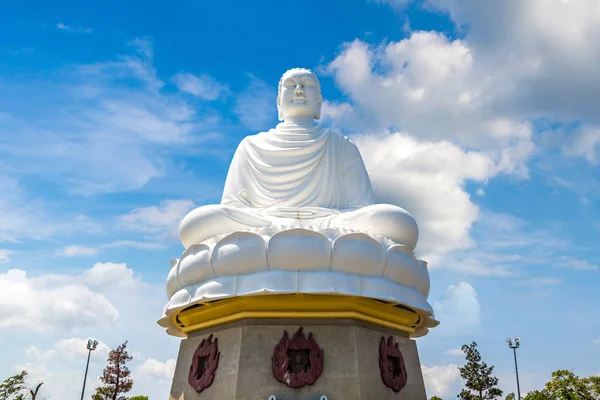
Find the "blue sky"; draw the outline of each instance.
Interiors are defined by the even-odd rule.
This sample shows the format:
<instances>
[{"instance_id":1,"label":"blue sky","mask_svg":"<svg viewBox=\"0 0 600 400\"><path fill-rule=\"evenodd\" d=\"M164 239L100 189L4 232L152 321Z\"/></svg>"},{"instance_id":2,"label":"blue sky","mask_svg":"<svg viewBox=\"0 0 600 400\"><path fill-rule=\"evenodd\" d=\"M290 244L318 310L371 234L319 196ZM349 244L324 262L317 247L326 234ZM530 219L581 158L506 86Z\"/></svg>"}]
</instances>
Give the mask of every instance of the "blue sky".
<instances>
[{"instance_id":1,"label":"blue sky","mask_svg":"<svg viewBox=\"0 0 600 400\"><path fill-rule=\"evenodd\" d=\"M105 2L95 5L78 2L9 4L0 15L0 323L1 377L26 367L45 381L46 395L67 400L79 396L87 337L96 337L103 343L92 358L90 387L101 372L107 350L128 339L133 353L134 392L160 398L167 395L179 343L155 325L166 299L164 284L170 261L183 250L175 237L178 221L194 206L218 202L231 156L241 138L276 125L276 84L285 69L308 66L319 74L324 96L323 123L348 133L361 150L379 200L403 206L415 216L422 232L418 254L429 261L432 281L430 300L443 324L418 342L428 393L452 399L462 385L455 365L463 364L455 349L476 340L486 361L495 365L503 389L514 391L514 367L504 337L521 336L523 345L519 352L522 389L540 388L554 369L567 368L586 376L599 373L600 339L598 280L600 221L600 119L597 111L600 98L600 45L590 38L600 35L600 15L594 0L515 0L483 5L478 0L431 0L295 2Z\"/></svg>"}]
</instances>

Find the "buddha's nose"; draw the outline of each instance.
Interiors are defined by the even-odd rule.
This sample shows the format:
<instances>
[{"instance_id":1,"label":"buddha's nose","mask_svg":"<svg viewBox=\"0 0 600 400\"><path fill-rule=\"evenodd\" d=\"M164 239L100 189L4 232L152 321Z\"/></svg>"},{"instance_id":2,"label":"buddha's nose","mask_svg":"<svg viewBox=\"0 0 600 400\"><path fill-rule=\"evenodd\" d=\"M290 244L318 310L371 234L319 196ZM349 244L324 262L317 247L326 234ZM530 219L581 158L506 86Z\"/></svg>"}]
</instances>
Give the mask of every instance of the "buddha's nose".
<instances>
[{"instance_id":1,"label":"buddha's nose","mask_svg":"<svg viewBox=\"0 0 600 400\"><path fill-rule=\"evenodd\" d=\"M304 94L303 87L299 85L297 87L296 85L295 93L296 95L300 95Z\"/></svg>"}]
</instances>

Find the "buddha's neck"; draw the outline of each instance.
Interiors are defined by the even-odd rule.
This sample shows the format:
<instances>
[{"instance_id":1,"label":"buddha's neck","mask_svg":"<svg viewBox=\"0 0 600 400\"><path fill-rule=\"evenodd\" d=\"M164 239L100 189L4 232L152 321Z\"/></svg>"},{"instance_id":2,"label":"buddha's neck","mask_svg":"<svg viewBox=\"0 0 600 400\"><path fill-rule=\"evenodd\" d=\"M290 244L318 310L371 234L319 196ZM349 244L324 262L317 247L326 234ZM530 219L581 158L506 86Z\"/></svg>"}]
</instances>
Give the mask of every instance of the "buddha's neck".
<instances>
[{"instance_id":1,"label":"buddha's neck","mask_svg":"<svg viewBox=\"0 0 600 400\"><path fill-rule=\"evenodd\" d=\"M319 126L315 121L313 117L307 117L299 116L297 117L289 117L284 120L284 122L277 125L277 128L285 130L288 129L300 130L304 129L312 131Z\"/></svg>"}]
</instances>

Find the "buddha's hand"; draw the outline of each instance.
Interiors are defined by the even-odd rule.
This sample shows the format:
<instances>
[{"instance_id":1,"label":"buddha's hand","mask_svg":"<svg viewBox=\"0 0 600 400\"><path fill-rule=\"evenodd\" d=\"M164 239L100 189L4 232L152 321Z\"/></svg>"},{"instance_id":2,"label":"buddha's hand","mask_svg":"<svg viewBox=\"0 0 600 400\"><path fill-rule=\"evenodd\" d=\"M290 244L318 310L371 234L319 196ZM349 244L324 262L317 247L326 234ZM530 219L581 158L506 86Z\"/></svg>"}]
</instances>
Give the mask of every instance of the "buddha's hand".
<instances>
[{"instance_id":1,"label":"buddha's hand","mask_svg":"<svg viewBox=\"0 0 600 400\"><path fill-rule=\"evenodd\" d=\"M287 218L298 219L303 220L329 216L331 215L340 214L337 210L320 207L279 207L275 208L268 208L263 210L264 213L273 216L283 218Z\"/></svg>"}]
</instances>

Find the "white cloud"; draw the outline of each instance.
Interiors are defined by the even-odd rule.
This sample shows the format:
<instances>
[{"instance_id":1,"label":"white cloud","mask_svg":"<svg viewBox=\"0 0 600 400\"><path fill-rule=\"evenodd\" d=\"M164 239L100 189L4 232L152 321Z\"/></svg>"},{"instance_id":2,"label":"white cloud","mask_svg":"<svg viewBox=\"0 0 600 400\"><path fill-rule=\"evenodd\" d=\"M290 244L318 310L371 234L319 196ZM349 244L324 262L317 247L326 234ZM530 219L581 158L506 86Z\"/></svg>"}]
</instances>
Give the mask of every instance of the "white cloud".
<instances>
[{"instance_id":1,"label":"white cloud","mask_svg":"<svg viewBox=\"0 0 600 400\"><path fill-rule=\"evenodd\" d=\"M82 367L85 367L88 351L86 347L87 339L77 337L57 339L50 347L36 346L28 346L24 352L24 356L19 357L23 361L14 366L19 370L26 369L30 374L31 380L44 381L44 385L40 393L43 397L61 399L75 399L75 395L80 396L83 376ZM168 393L175 367L175 359L170 359L163 363L151 358L147 358L142 362L143 356L137 352L129 350L129 354L133 356L133 360L128 365L132 372L134 383L131 395L141 394L164 395L168 396ZM98 378L106 364L106 360L110 349L105 343L100 342L96 350L91 352L90 365L87 379L86 396L89 396L100 383Z\"/></svg>"},{"instance_id":2,"label":"white cloud","mask_svg":"<svg viewBox=\"0 0 600 400\"><path fill-rule=\"evenodd\" d=\"M180 90L191 94L203 100L212 101L216 100L229 93L229 89L207 74L202 74L198 76L185 72L180 72L173 77L173 80Z\"/></svg>"},{"instance_id":3,"label":"white cloud","mask_svg":"<svg viewBox=\"0 0 600 400\"><path fill-rule=\"evenodd\" d=\"M143 38L138 37L129 41L128 44L133 47L148 60L152 60L154 57L154 53L153 44L150 38L147 37Z\"/></svg>"},{"instance_id":4,"label":"white cloud","mask_svg":"<svg viewBox=\"0 0 600 400\"><path fill-rule=\"evenodd\" d=\"M488 7L475 0L428 0L425 4L448 14L456 24L459 39L452 39L440 32L411 31L406 39L373 45L360 40L346 43L337 57L321 69L331 74L348 101L340 103L324 102L323 113L334 125L346 131L376 133L369 141L376 143L381 140L390 146L384 165L398 165L392 187L398 187L394 194L388 186L388 198L403 200L399 204L415 214L423 214L417 220L423 227L423 246L418 250L429 254L428 238L437 239L430 228L449 223L445 215L437 215L446 197L431 205L412 205L412 171L405 173L403 162L408 158L423 157L421 153L405 155L398 140L385 139L389 132L401 132L421 143L452 143L459 151L475 153L488 162L488 169L473 169L484 174L480 176L450 175L449 183L440 189L430 184L426 188L437 195L451 193L451 204L459 210L448 228L449 240L436 240L445 247L434 258L454 249L463 249L474 243L469 234L471 226L477 219L477 208L463 189L469 180L483 184L502 173L520 179L529 177L529 160L542 148L535 145L539 136L534 133L534 123L544 118L550 128L555 123L581 123L581 127L569 133L551 133L558 138L544 142L543 146L561 148L566 155L585 158L591 163L598 163L600 153L600 118L594 105L600 96L600 71L592 66L597 64L600 44L587 39L600 33L600 17L595 0L565 2L550 0L527 0L516 2L498 2ZM446 178L446 168L454 168L454 162L434 164L441 182ZM507 276L514 272L505 268L489 269L485 273ZM481 271L476 261L462 263L470 269ZM402 6L405 1L389 0L391 6ZM482 196L485 192L481 186L475 193ZM366 159L376 159L362 149ZM427 191L422 189L421 197L426 199ZM510 32L506 32L507 20L511 26Z\"/></svg>"},{"instance_id":5,"label":"white cloud","mask_svg":"<svg viewBox=\"0 0 600 400\"><path fill-rule=\"evenodd\" d=\"M592 270L597 270L598 266L589 262L585 260L567 256L563 256L558 258L556 265L561 267L568 268L581 271Z\"/></svg>"},{"instance_id":6,"label":"white cloud","mask_svg":"<svg viewBox=\"0 0 600 400\"><path fill-rule=\"evenodd\" d=\"M563 283L563 278L551 277L535 277L533 278L525 279L519 282L519 285L526 286L540 287L541 286L557 286Z\"/></svg>"},{"instance_id":7,"label":"white cloud","mask_svg":"<svg viewBox=\"0 0 600 400\"><path fill-rule=\"evenodd\" d=\"M105 288L135 288L139 283L139 281L133 277L134 271L127 267L125 263L97 263L90 269L84 272L83 279L86 284L93 287Z\"/></svg>"},{"instance_id":8,"label":"white cloud","mask_svg":"<svg viewBox=\"0 0 600 400\"><path fill-rule=\"evenodd\" d=\"M452 394L456 391L460 378L459 365L451 364L446 366L439 366L427 367L423 365L421 366L428 396L448 396Z\"/></svg>"},{"instance_id":9,"label":"white cloud","mask_svg":"<svg viewBox=\"0 0 600 400\"><path fill-rule=\"evenodd\" d=\"M533 151L532 130L529 124L493 108L488 102L489 81L478 78L474 54L468 43L459 39L451 41L442 34L434 32L413 32L409 38L377 47L372 47L358 40L348 44L340 55L327 66L327 71L333 75L338 85L351 99L353 106L352 111L357 116L333 121L339 127L356 129L356 119L364 119L362 130L400 129L424 140L447 140L480 151L485 151L499 172L506 172L521 177L527 176L526 162Z\"/></svg>"},{"instance_id":10,"label":"white cloud","mask_svg":"<svg viewBox=\"0 0 600 400\"><path fill-rule=\"evenodd\" d=\"M12 251L7 249L0 249L0 263L5 263L9 262L10 258L10 253L11 255Z\"/></svg>"},{"instance_id":11,"label":"white cloud","mask_svg":"<svg viewBox=\"0 0 600 400\"><path fill-rule=\"evenodd\" d=\"M19 356L22 361L15 366L19 370L27 370L33 380L44 382L39 394L42 398L75 399L74 394L80 394L83 376L81 366L85 364L88 354L86 347L87 339L79 338L65 338L57 340L51 347L45 349L39 346L28 346L25 350L24 358ZM91 395L99 382L97 377L102 371L109 349L104 343L100 342L96 350L91 352L89 371L87 376L86 395Z\"/></svg>"},{"instance_id":12,"label":"white cloud","mask_svg":"<svg viewBox=\"0 0 600 400\"><path fill-rule=\"evenodd\" d=\"M463 40L450 40L439 32L413 32L409 38L379 46L371 46L358 40L346 45L342 53L326 67L340 88L351 99L349 103L324 103L324 115L336 126L346 130L372 133L355 138L373 181L374 188L381 200L402 206L415 215L422 233L418 252L434 264L449 251L470 247L474 243L469 233L471 226L478 218L478 209L464 188L468 181L484 184L501 172L525 179L528 175L527 163L534 150L531 124L496 108L487 101L496 89L488 80L479 77L479 68L469 43ZM481 187L477 195L485 194Z\"/></svg>"},{"instance_id":13,"label":"white cloud","mask_svg":"<svg viewBox=\"0 0 600 400\"><path fill-rule=\"evenodd\" d=\"M464 334L473 334L478 332L481 327L481 307L479 302L477 293L471 285L465 282L461 282L457 285L450 285L447 289L445 297L442 301L433 303L433 306L436 316L441 322L440 326L436 330L436 334L443 336L456 336Z\"/></svg>"},{"instance_id":14,"label":"white cloud","mask_svg":"<svg viewBox=\"0 0 600 400\"><path fill-rule=\"evenodd\" d=\"M108 243L102 245L103 248L131 248L151 250L163 249L165 246L164 244L157 242L147 242L127 240L120 240Z\"/></svg>"},{"instance_id":15,"label":"white cloud","mask_svg":"<svg viewBox=\"0 0 600 400\"><path fill-rule=\"evenodd\" d=\"M74 32L88 34L92 33L93 31L91 28L77 27L66 25L61 22L60 22L55 26L60 30L61 30L69 32Z\"/></svg>"},{"instance_id":16,"label":"white cloud","mask_svg":"<svg viewBox=\"0 0 600 400\"><path fill-rule=\"evenodd\" d=\"M167 246L163 243L151 241L119 240L115 240L117 241L99 244L93 247L78 245L69 245L59 250L54 253L58 256L72 257L83 256L93 256L107 249L125 249L130 248L146 250L156 250L163 249Z\"/></svg>"},{"instance_id":17,"label":"white cloud","mask_svg":"<svg viewBox=\"0 0 600 400\"><path fill-rule=\"evenodd\" d=\"M24 238L33 239L44 238L56 234L60 229L60 223L52 220L47 214L46 207L33 196L25 191L18 183L16 179L4 176L0 176L0 222L0 242L5 241L17 241ZM75 227L71 224L71 228Z\"/></svg>"},{"instance_id":18,"label":"white cloud","mask_svg":"<svg viewBox=\"0 0 600 400\"><path fill-rule=\"evenodd\" d=\"M464 353L462 349L458 348L459 349L450 349L445 351L444 354L455 356L460 356L460 357L464 356Z\"/></svg>"},{"instance_id":19,"label":"white cloud","mask_svg":"<svg viewBox=\"0 0 600 400\"><path fill-rule=\"evenodd\" d=\"M550 265L554 267L565 267L582 270L593 269L594 265L584 260L571 257L562 256L561 253L569 251L573 246L565 235L559 230L536 227L526 221L507 213L493 213L486 209L472 226L471 233L477 240L475 247L449 254L440 266L433 264L433 268L443 267L460 273L477 276L515 277L522 276L525 268L529 266ZM558 278L535 277L531 279L524 279L521 284L540 286L544 285L548 286L558 284Z\"/></svg>"},{"instance_id":20,"label":"white cloud","mask_svg":"<svg viewBox=\"0 0 600 400\"><path fill-rule=\"evenodd\" d=\"M382 136L364 135L355 138L364 160L371 179L376 197L379 202L395 204L407 209L415 218L419 226L420 236L417 250L420 256L428 259L435 266L435 262L450 250L468 248L472 243L469 233L471 225L478 219L479 210L463 187L468 179L484 182L493 174L494 167L492 161L483 153L463 150L458 146L449 142L419 141L405 134L394 133Z\"/></svg>"},{"instance_id":21,"label":"white cloud","mask_svg":"<svg viewBox=\"0 0 600 400\"><path fill-rule=\"evenodd\" d=\"M464 34L465 40L476 55L476 62L481 78L486 78L496 90L488 97L496 109L504 109L513 115L527 118L546 117L556 121L566 121L585 122L585 127L572 144L572 155L582 156L592 163L596 162L600 150L597 131L600 121L595 106L596 100L600 95L600 71L593 67L597 63L600 52L600 44L588 38L600 35L600 15L597 11L597 2L593 0L567 1L551 0L528 0L509 2L496 2L492 5L484 7L475 0L428 0L427 4L438 8L449 15ZM509 20L511 28L510 32L505 29Z\"/></svg>"},{"instance_id":22,"label":"white cloud","mask_svg":"<svg viewBox=\"0 0 600 400\"><path fill-rule=\"evenodd\" d=\"M599 338L595 340L593 342L594 345L600 345L600 338ZM598 374L599 375L600 377L600 374Z\"/></svg>"},{"instance_id":23,"label":"white cloud","mask_svg":"<svg viewBox=\"0 0 600 400\"><path fill-rule=\"evenodd\" d=\"M4 274L0 274L0 329L22 329L43 332L58 330L69 330L84 326L109 326L115 323L118 317L118 312L108 299L103 295L92 290L68 276L54 275L46 275L35 278L28 278L24 270L13 269Z\"/></svg>"},{"instance_id":24,"label":"white cloud","mask_svg":"<svg viewBox=\"0 0 600 400\"><path fill-rule=\"evenodd\" d=\"M54 349L63 356L71 360L82 360L86 358L88 354L87 343L89 338L78 338L75 337L71 338L60 339L54 343ZM110 349L105 343L99 341L96 349L92 351L92 355L90 357L91 362L103 362L107 359Z\"/></svg>"},{"instance_id":25,"label":"white cloud","mask_svg":"<svg viewBox=\"0 0 600 400\"><path fill-rule=\"evenodd\" d=\"M134 379L145 380L156 380L170 382L172 379L174 374L176 363L176 359L170 359L165 362L159 361L153 358L148 358L134 370L133 375Z\"/></svg>"},{"instance_id":26,"label":"white cloud","mask_svg":"<svg viewBox=\"0 0 600 400\"><path fill-rule=\"evenodd\" d=\"M600 128L596 127L585 126L574 132L572 139L563 145L563 150L565 154L576 157L582 157L592 164L597 164L600 153Z\"/></svg>"},{"instance_id":27,"label":"white cloud","mask_svg":"<svg viewBox=\"0 0 600 400\"><path fill-rule=\"evenodd\" d=\"M64 248L60 253L61 254L68 257L85 256L92 256L98 254L99 250L96 248L78 245L69 245Z\"/></svg>"},{"instance_id":28,"label":"white cloud","mask_svg":"<svg viewBox=\"0 0 600 400\"><path fill-rule=\"evenodd\" d=\"M194 203L190 200L164 200L158 206L154 206L137 208L125 215L119 217L118 221L121 226L126 229L145 233L156 234L173 237L178 237L178 231L179 223L188 212L194 207Z\"/></svg>"},{"instance_id":29,"label":"white cloud","mask_svg":"<svg viewBox=\"0 0 600 400\"><path fill-rule=\"evenodd\" d=\"M89 333L100 342L97 349L91 353L90 368L88 376L86 396L90 396L99 384L98 378L105 366L109 350L128 340L129 353L134 359L127 365L135 374L142 364L141 375L134 375L134 386L130 395L152 395L164 398L168 397L175 361L171 359L177 354L180 341L166 334L156 323L165 301L164 284L142 283L135 291L125 290L107 292L106 295L119 311L119 320L103 327L89 320L84 324L73 315L68 321L52 330L40 331L35 327L27 326L16 336L8 328L0 327L0 344L11 344L2 348L5 362L0 366L1 373L5 376L18 370L25 369L31 373L31 381L39 379L45 382L41 395L48 398L59 399L71 399L80 394L87 353L86 344ZM60 288L67 284L82 280L81 275L47 275L45 283L49 286ZM0 313L6 309L0 299ZM51 307L52 303L46 302L42 308ZM4 292L4 287L0 285L0 298ZM152 360L166 360L164 363ZM0 315L0 320L4 320L4 315Z\"/></svg>"}]
</instances>

